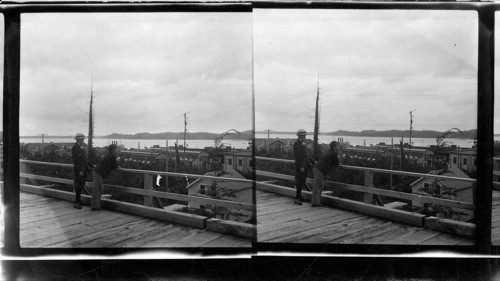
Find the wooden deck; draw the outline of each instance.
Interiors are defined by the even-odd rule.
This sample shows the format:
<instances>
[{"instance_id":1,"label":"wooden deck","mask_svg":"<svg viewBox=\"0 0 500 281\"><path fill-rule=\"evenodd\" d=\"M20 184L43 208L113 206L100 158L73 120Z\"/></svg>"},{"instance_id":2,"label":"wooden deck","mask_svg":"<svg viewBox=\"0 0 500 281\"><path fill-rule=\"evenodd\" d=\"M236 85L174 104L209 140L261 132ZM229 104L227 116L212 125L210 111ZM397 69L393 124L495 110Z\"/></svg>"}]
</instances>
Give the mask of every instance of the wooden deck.
<instances>
[{"instance_id":1,"label":"wooden deck","mask_svg":"<svg viewBox=\"0 0 500 281\"><path fill-rule=\"evenodd\" d=\"M92 211L87 205L80 210L73 208L73 204L67 201L21 192L20 211L20 243L22 248L42 248L46 247L63 248L119 248L123 247L132 248L163 248L186 247L193 248L204 247L251 247L251 240L170 223L108 210Z\"/></svg>"},{"instance_id":2,"label":"wooden deck","mask_svg":"<svg viewBox=\"0 0 500 281\"><path fill-rule=\"evenodd\" d=\"M474 245L474 240L441 233L423 228L373 217L354 212L324 206L311 208L309 201L300 206L295 205L293 198L257 190L257 242L266 243L315 243L348 244L425 245Z\"/></svg>"}]
</instances>

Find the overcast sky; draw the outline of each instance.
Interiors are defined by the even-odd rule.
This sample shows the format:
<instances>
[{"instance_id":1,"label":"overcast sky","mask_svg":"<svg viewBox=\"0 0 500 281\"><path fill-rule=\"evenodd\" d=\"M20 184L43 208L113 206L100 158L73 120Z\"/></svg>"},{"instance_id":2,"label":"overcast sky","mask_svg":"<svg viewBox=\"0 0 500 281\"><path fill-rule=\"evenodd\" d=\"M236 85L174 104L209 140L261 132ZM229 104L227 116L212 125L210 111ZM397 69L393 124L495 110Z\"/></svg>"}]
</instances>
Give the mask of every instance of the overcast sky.
<instances>
[{"instance_id":1,"label":"overcast sky","mask_svg":"<svg viewBox=\"0 0 500 281\"><path fill-rule=\"evenodd\" d=\"M252 13L181 13L99 14L23 14L21 38L21 82L20 135L72 135L78 132L88 133L88 112L92 76L95 95L95 134L152 132L180 132L184 130L184 120L183 113L188 112L188 131L221 133L230 129L245 130L252 129Z\"/></svg>"},{"instance_id":2,"label":"overcast sky","mask_svg":"<svg viewBox=\"0 0 500 281\"><path fill-rule=\"evenodd\" d=\"M185 14L22 14L21 106L20 135L69 134L88 131L86 123L91 74L93 75L96 107L96 134L177 131L183 131L183 112L189 112L189 131L224 131L230 128L244 129L251 128L251 53L253 40L256 114L256 129L295 130L302 128L312 131L316 86L319 72L321 95L321 131L377 129L409 129L409 111L414 110L414 130L445 130L452 127L467 129L476 128L477 64L477 20L475 12L461 11L426 11L256 10L252 14ZM496 109L494 133L500 133L500 113ZM500 99L495 99L495 109L500 108ZM498 70L494 79L500 79ZM3 35L3 20L0 31Z\"/></svg>"},{"instance_id":3,"label":"overcast sky","mask_svg":"<svg viewBox=\"0 0 500 281\"><path fill-rule=\"evenodd\" d=\"M254 11L254 66L255 80L256 130L278 130L295 131L301 127L312 132L314 124L314 112L316 89L319 75L321 114L320 130L324 132L339 130L373 130L410 129L410 111L415 110L413 130L433 130L442 131L455 127L464 130L477 129L477 17L474 11L413 11L313 10L258 10Z\"/></svg>"}]
</instances>

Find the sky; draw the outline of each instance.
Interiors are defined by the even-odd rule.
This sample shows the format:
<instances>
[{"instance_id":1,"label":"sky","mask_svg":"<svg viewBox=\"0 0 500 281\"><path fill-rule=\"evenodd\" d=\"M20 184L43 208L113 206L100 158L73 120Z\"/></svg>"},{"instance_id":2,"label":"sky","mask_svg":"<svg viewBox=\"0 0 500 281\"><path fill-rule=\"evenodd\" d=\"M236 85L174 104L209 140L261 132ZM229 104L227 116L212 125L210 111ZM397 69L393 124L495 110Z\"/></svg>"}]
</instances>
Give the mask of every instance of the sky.
<instances>
[{"instance_id":1,"label":"sky","mask_svg":"<svg viewBox=\"0 0 500 281\"><path fill-rule=\"evenodd\" d=\"M365 130L408 130L410 126L410 111L413 111L413 130L430 130L443 131L454 127L464 130L477 129L477 53L478 31L477 16L474 11L330 10L288 10L254 9L254 54L255 130L296 131L300 128L313 131L315 100L319 76L320 102L320 132L329 132L340 130L360 131Z\"/></svg>"},{"instance_id":2,"label":"sky","mask_svg":"<svg viewBox=\"0 0 500 281\"><path fill-rule=\"evenodd\" d=\"M473 11L436 11L290 10L254 9L252 14L207 13L125 14L22 14L20 135L72 135L76 132L87 132L87 118L91 76L95 95L95 134L184 131L183 113L188 112L188 132L209 131L218 133L232 128L243 130L252 128L252 52L254 71L256 130L295 131L300 128L313 130L315 94L319 76L321 112L320 131L409 129L410 111L414 110L413 130L446 130L455 126L464 130L476 128L477 102L477 16ZM496 109L494 132L500 135L500 111ZM495 99L495 109L500 108L500 99ZM0 33L3 34L3 19L0 23ZM0 47L0 57L3 57L3 42ZM499 55L494 62L499 65ZM497 70L495 80L500 78Z\"/></svg>"},{"instance_id":3,"label":"sky","mask_svg":"<svg viewBox=\"0 0 500 281\"><path fill-rule=\"evenodd\" d=\"M21 35L20 136L53 135L73 135L78 132L88 133L88 116L91 86L94 93L95 115L95 136L115 133L133 134L143 132L184 132L184 113L187 113L187 131L221 133L230 129L249 130L253 127L252 93L252 13L173 13L67 14L23 14Z\"/></svg>"}]
</instances>

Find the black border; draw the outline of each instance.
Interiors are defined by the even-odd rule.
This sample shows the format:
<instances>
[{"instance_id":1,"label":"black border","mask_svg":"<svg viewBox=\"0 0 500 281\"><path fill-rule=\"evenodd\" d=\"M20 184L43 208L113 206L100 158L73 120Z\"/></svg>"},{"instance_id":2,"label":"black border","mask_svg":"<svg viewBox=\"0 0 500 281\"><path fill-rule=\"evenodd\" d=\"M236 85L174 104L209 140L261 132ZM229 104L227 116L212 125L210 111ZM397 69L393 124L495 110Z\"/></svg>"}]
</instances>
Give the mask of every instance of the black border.
<instances>
[{"instance_id":1,"label":"black border","mask_svg":"<svg viewBox=\"0 0 500 281\"><path fill-rule=\"evenodd\" d=\"M249 3L241 4L221 3L208 5L200 3L181 4L177 3L148 4L74 4L60 3L56 5L43 3L35 5L26 5L22 4L6 5L0 4L0 11L4 13L5 24L4 105L3 111L4 161L4 173L5 177L3 195L3 203L5 207L5 246L3 250L3 255L26 257L35 257L55 255L72 255L79 254L100 255L109 257L120 256L124 254L137 254L149 252L164 256L180 254L188 257L194 255L201 255L208 258L217 255L233 256L237 258L255 253L253 247L237 248L106 248L102 249L94 248L21 248L19 236L20 228L19 207L20 201L19 160L19 117L20 95L19 89L20 81L20 50L21 14L28 13L77 13L92 13L111 12L115 13L132 12L221 12L251 13L252 9Z\"/></svg>"},{"instance_id":2,"label":"black border","mask_svg":"<svg viewBox=\"0 0 500 281\"><path fill-rule=\"evenodd\" d=\"M80 12L85 13L120 12L250 12L254 9L360 9L383 10L420 10L477 11L479 31L478 50L478 146L477 163L478 167L476 201L476 247L460 246L438 246L434 247L377 245L359 246L355 245L281 244L255 243L253 249L247 252L242 249L216 250L203 249L205 254L220 254L249 253L253 251L290 251L294 253L328 253L337 254L348 253L385 255L389 254L408 253L436 250L485 255L497 255L499 246L491 246L492 188L493 125L494 103L494 54L495 12L500 9L500 4L489 2L309 2L254 2L244 1L239 3L216 2L159 2L143 3L111 2L103 3L97 2L87 3L81 2L23 3L3 2L0 6L0 12L4 13L5 25L4 76L4 104L3 122L5 187L3 194L6 221L5 230L5 246L2 253L11 256L25 256L60 253L97 253L108 255L139 252L147 249L105 249L101 250L89 249L52 249L20 249L19 244L19 125L20 32L20 13L61 13ZM491 264L488 258L480 259L479 267L491 273ZM199 253L199 250L183 249L189 253ZM255 256L254 261L267 260Z\"/></svg>"},{"instance_id":3,"label":"black border","mask_svg":"<svg viewBox=\"0 0 500 281\"><path fill-rule=\"evenodd\" d=\"M477 132L478 136L477 143L478 147L477 158L477 184L475 196L476 214L476 227L475 246L429 246L371 245L363 246L359 245L339 246L316 244L291 244L257 243L257 251L274 250L282 249L303 252L310 250L315 251L340 253L351 252L366 254L373 251L381 254L398 253L406 253L439 250L448 251L458 251L458 253L483 254L491 254L498 251L498 247L493 248L491 244L492 195L493 167L492 161L493 151L494 82L494 51L495 41L494 37L495 19L495 13L500 7L497 3L485 2L310 2L253 2L253 9L318 9L401 10L435 10L458 11L476 11L478 15L478 62L477 99L478 103L477 114Z\"/></svg>"}]
</instances>

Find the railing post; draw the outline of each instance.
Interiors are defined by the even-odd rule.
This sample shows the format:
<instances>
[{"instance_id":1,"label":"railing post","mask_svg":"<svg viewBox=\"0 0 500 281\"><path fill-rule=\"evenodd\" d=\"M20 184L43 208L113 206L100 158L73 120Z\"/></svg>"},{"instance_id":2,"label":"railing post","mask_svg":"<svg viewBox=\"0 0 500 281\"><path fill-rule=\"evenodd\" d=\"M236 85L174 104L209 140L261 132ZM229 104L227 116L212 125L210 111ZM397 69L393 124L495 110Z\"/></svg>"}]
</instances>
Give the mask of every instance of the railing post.
<instances>
[{"instance_id":1,"label":"railing post","mask_svg":"<svg viewBox=\"0 0 500 281\"><path fill-rule=\"evenodd\" d=\"M152 175L148 173L145 173L144 176L144 190L153 190L152 177ZM153 205L153 197L151 196L145 195L144 198L144 206L152 207Z\"/></svg>"},{"instance_id":2,"label":"railing post","mask_svg":"<svg viewBox=\"0 0 500 281\"><path fill-rule=\"evenodd\" d=\"M373 172L371 171L366 170L364 173L364 186L369 187L374 187L373 180ZM365 192L364 195L364 202L370 204L372 204L373 200L373 194L369 192Z\"/></svg>"}]
</instances>

